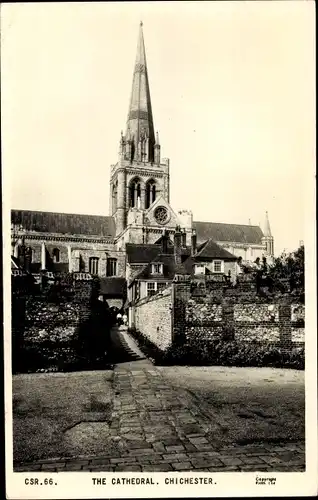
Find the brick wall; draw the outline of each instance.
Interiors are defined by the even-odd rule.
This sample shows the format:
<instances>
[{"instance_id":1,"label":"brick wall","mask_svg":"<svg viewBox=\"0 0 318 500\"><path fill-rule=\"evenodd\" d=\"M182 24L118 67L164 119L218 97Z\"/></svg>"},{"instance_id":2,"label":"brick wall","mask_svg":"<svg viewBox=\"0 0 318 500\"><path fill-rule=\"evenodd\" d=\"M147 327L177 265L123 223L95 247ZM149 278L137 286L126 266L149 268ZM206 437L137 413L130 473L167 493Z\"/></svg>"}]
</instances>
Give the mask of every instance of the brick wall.
<instances>
[{"instance_id":1,"label":"brick wall","mask_svg":"<svg viewBox=\"0 0 318 500\"><path fill-rule=\"evenodd\" d=\"M161 350L167 349L172 344L171 313L171 303L172 299L171 294L171 287L169 287L160 294L140 300L130 311L131 319L131 326L135 327L140 332Z\"/></svg>"}]
</instances>

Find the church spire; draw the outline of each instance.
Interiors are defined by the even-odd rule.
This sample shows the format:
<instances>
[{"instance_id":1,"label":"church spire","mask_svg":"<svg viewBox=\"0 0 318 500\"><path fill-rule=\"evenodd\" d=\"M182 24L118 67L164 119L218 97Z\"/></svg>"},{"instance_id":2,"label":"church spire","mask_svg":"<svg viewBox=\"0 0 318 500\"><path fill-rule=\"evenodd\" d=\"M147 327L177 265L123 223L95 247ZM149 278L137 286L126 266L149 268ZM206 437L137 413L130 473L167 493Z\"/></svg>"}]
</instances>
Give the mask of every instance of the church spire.
<instances>
[{"instance_id":1,"label":"church spire","mask_svg":"<svg viewBox=\"0 0 318 500\"><path fill-rule=\"evenodd\" d=\"M268 212L266 211L265 217L264 234L265 237L272 237L272 235L269 221Z\"/></svg>"},{"instance_id":2,"label":"church spire","mask_svg":"<svg viewBox=\"0 0 318 500\"><path fill-rule=\"evenodd\" d=\"M136 58L135 63L130 103L127 121L127 129L126 138L129 130L131 139L133 143L133 150L132 159L137 159L138 149L138 145L145 136L148 138L147 143L148 150L145 154L148 160L152 163L154 156L154 148L155 140L153 120L151 103L148 76L144 41L143 30L143 23L140 24Z\"/></svg>"}]
</instances>

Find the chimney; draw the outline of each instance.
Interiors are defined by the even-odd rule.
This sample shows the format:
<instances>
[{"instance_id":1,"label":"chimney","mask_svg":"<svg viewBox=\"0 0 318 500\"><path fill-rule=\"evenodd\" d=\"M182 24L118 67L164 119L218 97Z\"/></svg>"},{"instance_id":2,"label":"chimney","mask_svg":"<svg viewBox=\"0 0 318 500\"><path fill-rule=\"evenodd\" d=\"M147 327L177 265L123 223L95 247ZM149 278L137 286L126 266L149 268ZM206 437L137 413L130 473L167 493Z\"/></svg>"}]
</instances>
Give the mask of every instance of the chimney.
<instances>
[{"instance_id":1,"label":"chimney","mask_svg":"<svg viewBox=\"0 0 318 500\"><path fill-rule=\"evenodd\" d=\"M162 236L161 244L162 248L162 252L163 254L167 254L168 252L168 234L166 230L164 230Z\"/></svg>"},{"instance_id":2,"label":"chimney","mask_svg":"<svg viewBox=\"0 0 318 500\"><path fill-rule=\"evenodd\" d=\"M196 231L194 230L192 230L191 241L191 255L193 256L196 252L197 242L197 238Z\"/></svg>"},{"instance_id":3,"label":"chimney","mask_svg":"<svg viewBox=\"0 0 318 500\"><path fill-rule=\"evenodd\" d=\"M184 229L182 232L182 247L185 248L186 246L186 232Z\"/></svg>"},{"instance_id":4,"label":"chimney","mask_svg":"<svg viewBox=\"0 0 318 500\"><path fill-rule=\"evenodd\" d=\"M174 240L174 251L175 261L176 265L181 265L181 236L180 226L177 226L175 231Z\"/></svg>"}]
</instances>

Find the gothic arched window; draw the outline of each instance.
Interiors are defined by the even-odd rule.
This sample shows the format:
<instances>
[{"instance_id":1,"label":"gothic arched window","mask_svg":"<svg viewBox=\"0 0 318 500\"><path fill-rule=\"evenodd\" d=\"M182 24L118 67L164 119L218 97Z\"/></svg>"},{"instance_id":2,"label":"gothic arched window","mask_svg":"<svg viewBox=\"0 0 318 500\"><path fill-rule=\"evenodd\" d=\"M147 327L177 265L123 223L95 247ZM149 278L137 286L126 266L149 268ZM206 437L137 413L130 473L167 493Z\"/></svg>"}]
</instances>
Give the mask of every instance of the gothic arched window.
<instances>
[{"instance_id":1,"label":"gothic arched window","mask_svg":"<svg viewBox=\"0 0 318 500\"><path fill-rule=\"evenodd\" d=\"M97 257L91 257L89 260L89 273L95 275L99 274L98 273L98 268L99 258Z\"/></svg>"},{"instance_id":2,"label":"gothic arched window","mask_svg":"<svg viewBox=\"0 0 318 500\"><path fill-rule=\"evenodd\" d=\"M146 203L145 207L148 208L149 208L156 198L156 185L154 180L151 180L147 182L146 187Z\"/></svg>"},{"instance_id":3,"label":"gothic arched window","mask_svg":"<svg viewBox=\"0 0 318 500\"><path fill-rule=\"evenodd\" d=\"M60 250L58 248L54 248L52 252L53 261L54 263L58 263L60 260Z\"/></svg>"},{"instance_id":4,"label":"gothic arched window","mask_svg":"<svg viewBox=\"0 0 318 500\"><path fill-rule=\"evenodd\" d=\"M132 207L137 207L138 203L138 197L140 200L141 196L141 188L140 181L138 178L134 178L131 182L129 188L129 206Z\"/></svg>"}]
</instances>

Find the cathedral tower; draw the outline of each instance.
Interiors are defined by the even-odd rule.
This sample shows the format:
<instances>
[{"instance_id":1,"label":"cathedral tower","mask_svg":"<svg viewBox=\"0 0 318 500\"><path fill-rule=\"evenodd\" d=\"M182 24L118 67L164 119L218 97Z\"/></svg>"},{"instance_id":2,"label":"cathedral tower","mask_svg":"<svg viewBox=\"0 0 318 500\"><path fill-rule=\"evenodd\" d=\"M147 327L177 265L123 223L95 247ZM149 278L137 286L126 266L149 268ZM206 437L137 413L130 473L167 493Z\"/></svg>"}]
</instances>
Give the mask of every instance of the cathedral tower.
<instances>
[{"instance_id":1,"label":"cathedral tower","mask_svg":"<svg viewBox=\"0 0 318 500\"><path fill-rule=\"evenodd\" d=\"M119 148L119 162L111 167L110 188L110 214L115 218L116 226L116 236L120 237L130 223L132 216L128 214L133 211L133 219L141 228L145 223L144 218L147 211L161 195L169 203L169 160L161 160L161 148L159 140L159 133L155 133L152 110L142 22L140 23L139 34L130 101L127 119L125 134L121 133Z\"/></svg>"}]
</instances>

